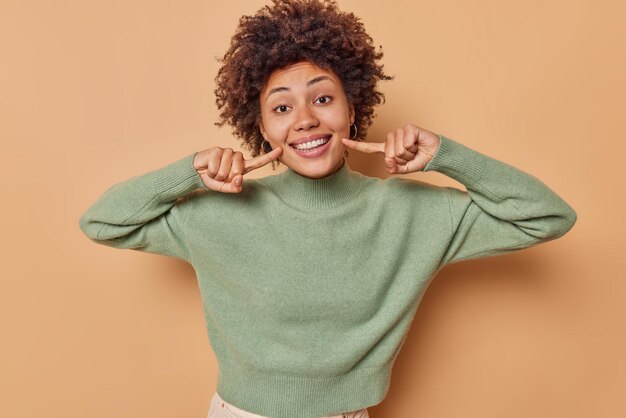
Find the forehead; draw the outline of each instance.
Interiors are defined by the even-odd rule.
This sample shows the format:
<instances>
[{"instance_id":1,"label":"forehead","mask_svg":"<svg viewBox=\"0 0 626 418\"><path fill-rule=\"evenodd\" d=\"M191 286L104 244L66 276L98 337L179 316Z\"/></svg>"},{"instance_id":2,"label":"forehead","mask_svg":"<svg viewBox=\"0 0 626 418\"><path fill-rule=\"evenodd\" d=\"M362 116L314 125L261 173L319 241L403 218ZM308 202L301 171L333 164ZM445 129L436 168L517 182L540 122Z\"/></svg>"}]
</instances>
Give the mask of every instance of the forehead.
<instances>
[{"instance_id":1,"label":"forehead","mask_svg":"<svg viewBox=\"0 0 626 418\"><path fill-rule=\"evenodd\" d=\"M306 61L302 61L274 71L270 75L263 89L262 94L264 94L270 89L278 87L287 87L289 88L301 86L305 86L308 81L312 79L323 75L327 76L332 80L339 85L342 85L337 75L331 70L327 70L320 67L313 63Z\"/></svg>"}]
</instances>

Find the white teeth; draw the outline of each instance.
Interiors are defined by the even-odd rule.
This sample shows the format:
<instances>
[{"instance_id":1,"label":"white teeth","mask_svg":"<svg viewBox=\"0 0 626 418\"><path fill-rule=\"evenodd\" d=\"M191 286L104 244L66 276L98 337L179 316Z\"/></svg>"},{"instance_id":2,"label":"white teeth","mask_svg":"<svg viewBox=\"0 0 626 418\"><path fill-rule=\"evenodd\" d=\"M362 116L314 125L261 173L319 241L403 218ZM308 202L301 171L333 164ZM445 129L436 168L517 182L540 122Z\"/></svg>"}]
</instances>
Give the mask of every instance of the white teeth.
<instances>
[{"instance_id":1,"label":"white teeth","mask_svg":"<svg viewBox=\"0 0 626 418\"><path fill-rule=\"evenodd\" d=\"M326 138L320 138L320 139L304 143L294 145L294 148L298 149L303 150L311 149L327 143L330 139L329 137L324 137Z\"/></svg>"}]
</instances>

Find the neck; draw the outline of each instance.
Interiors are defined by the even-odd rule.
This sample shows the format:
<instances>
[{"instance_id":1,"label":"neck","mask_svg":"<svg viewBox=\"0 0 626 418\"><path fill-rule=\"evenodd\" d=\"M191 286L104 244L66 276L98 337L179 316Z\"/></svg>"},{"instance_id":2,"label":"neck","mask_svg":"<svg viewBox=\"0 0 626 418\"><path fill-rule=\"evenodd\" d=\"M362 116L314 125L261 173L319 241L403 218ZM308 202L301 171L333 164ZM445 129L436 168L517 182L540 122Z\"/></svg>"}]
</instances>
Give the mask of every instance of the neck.
<instances>
[{"instance_id":1,"label":"neck","mask_svg":"<svg viewBox=\"0 0 626 418\"><path fill-rule=\"evenodd\" d=\"M320 179L325 178L339 171L346 163L346 159L342 158L338 163L331 171L331 172L321 177L310 177L303 174L297 171L292 169L294 172L303 177L311 179Z\"/></svg>"},{"instance_id":2,"label":"neck","mask_svg":"<svg viewBox=\"0 0 626 418\"><path fill-rule=\"evenodd\" d=\"M361 185L361 175L351 170L343 157L340 167L330 174L320 178L313 178L304 176L289 168L280 174L273 176L272 187L284 201L294 207L306 210L316 210L335 207L346 203L353 199L360 191Z\"/></svg>"}]
</instances>

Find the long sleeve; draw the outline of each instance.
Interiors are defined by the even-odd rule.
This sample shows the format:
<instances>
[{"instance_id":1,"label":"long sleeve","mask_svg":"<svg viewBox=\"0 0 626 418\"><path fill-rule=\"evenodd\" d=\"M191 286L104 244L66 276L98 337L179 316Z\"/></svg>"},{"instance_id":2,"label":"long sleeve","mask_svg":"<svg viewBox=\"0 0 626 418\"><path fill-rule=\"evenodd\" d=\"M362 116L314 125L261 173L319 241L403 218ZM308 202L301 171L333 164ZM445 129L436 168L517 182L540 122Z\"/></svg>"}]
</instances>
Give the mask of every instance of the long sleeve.
<instances>
[{"instance_id":1,"label":"long sleeve","mask_svg":"<svg viewBox=\"0 0 626 418\"><path fill-rule=\"evenodd\" d=\"M439 135L441 142L438 150L423 171L438 171L458 181L467 188L467 192L451 187L446 187L450 210L451 224L451 240L441 262L441 266L464 260L508 253L561 237L573 227L577 218L576 212L561 198L537 178L505 163L484 155L446 137Z\"/></svg>"},{"instance_id":2,"label":"long sleeve","mask_svg":"<svg viewBox=\"0 0 626 418\"><path fill-rule=\"evenodd\" d=\"M124 249L133 249L157 254L173 256L190 262L190 252L184 239L185 205L177 204L178 200L198 188L206 188L193 166L194 153L164 167L116 184L107 189L98 199L80 218L79 225L84 234L95 242L107 246Z\"/></svg>"}]
</instances>

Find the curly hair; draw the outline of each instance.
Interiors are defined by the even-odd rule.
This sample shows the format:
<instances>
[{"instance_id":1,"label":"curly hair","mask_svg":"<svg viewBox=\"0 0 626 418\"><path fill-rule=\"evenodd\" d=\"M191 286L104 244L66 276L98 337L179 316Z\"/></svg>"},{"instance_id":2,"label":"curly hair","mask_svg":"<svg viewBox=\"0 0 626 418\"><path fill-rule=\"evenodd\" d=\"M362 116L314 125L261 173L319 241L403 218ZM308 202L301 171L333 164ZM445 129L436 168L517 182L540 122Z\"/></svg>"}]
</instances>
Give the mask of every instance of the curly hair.
<instances>
[{"instance_id":1,"label":"curly hair","mask_svg":"<svg viewBox=\"0 0 626 418\"><path fill-rule=\"evenodd\" d=\"M254 157L272 150L267 142L263 148L263 137L258 127L261 121L260 94L270 75L276 70L301 61L308 61L322 68L333 71L342 82L348 103L354 106L358 140L363 139L372 123L375 106L384 102L384 94L376 89L378 80L392 80L383 71L383 65L376 62L383 57L382 50L376 51L371 36L367 34L360 19L353 14L339 11L334 0L272 0L273 4L265 6L253 16L242 16L229 48L223 57L218 59L222 64L215 79L217 87L215 91L217 106L220 112L217 126L228 124L233 128L233 134L241 139L243 148L248 149Z\"/></svg>"}]
</instances>

